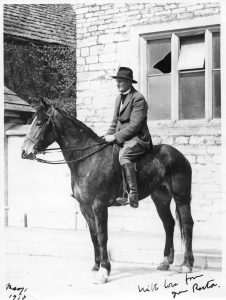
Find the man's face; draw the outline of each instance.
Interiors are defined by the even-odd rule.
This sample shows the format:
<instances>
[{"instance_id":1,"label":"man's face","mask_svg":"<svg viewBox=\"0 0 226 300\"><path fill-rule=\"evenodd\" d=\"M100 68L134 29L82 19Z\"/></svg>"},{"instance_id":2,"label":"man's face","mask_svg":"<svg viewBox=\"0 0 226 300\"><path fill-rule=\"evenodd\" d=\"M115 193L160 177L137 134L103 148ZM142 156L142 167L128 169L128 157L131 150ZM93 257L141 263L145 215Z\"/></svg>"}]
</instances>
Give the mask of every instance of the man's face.
<instances>
[{"instance_id":1,"label":"man's face","mask_svg":"<svg viewBox=\"0 0 226 300\"><path fill-rule=\"evenodd\" d=\"M118 78L120 79L116 79L118 90L121 93L123 93L127 91L131 88L131 81L126 79L124 79Z\"/></svg>"}]
</instances>

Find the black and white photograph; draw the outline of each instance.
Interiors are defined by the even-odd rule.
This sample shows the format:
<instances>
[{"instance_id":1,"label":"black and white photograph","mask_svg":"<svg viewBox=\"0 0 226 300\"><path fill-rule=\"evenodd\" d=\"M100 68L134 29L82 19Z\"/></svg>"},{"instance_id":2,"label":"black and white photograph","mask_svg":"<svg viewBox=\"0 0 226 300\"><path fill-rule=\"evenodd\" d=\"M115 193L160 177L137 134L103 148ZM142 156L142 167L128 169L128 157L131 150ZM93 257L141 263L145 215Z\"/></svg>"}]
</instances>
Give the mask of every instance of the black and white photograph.
<instances>
[{"instance_id":1,"label":"black and white photograph","mask_svg":"<svg viewBox=\"0 0 226 300\"><path fill-rule=\"evenodd\" d=\"M1 93L1 157L0 253L0 299L20 300L123 299L211 299L222 299L226 297L224 232L225 228L226 195L225 132L225 82L225 33L226 11L223 1L171 1L136 1L9 1L1 3L2 52Z\"/></svg>"}]
</instances>

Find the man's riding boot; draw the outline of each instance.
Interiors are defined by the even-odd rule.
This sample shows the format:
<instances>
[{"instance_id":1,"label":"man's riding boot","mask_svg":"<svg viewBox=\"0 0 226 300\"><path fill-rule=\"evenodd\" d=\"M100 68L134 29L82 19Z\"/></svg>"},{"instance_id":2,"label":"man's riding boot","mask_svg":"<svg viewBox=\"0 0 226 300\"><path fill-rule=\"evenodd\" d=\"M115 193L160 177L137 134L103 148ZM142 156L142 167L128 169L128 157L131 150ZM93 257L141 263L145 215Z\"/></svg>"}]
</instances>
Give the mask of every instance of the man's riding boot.
<instances>
[{"instance_id":1,"label":"man's riding boot","mask_svg":"<svg viewBox=\"0 0 226 300\"><path fill-rule=\"evenodd\" d=\"M136 175L133 163L127 163L123 165L122 166L123 173L125 177L125 178L129 191L129 196L128 194L129 201L131 207L136 208L138 207L138 191L137 186ZM121 197L123 198L118 198L115 200L121 204L126 204L127 201L128 203L128 199ZM124 200L124 203L123 202Z\"/></svg>"}]
</instances>

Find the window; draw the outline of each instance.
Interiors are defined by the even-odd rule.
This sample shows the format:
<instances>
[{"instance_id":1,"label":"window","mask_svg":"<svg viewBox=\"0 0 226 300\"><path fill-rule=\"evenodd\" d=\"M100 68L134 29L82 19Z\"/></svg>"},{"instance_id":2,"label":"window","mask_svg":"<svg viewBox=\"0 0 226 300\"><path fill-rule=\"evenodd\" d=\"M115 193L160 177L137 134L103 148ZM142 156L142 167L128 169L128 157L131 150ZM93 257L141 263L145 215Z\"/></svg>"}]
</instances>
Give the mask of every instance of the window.
<instances>
[{"instance_id":1,"label":"window","mask_svg":"<svg viewBox=\"0 0 226 300\"><path fill-rule=\"evenodd\" d=\"M221 116L221 100L220 81L221 77L220 70L221 65L220 64L220 34L218 33L214 33L213 36L213 75L212 73L213 79L213 114L214 118L220 118Z\"/></svg>"},{"instance_id":2,"label":"window","mask_svg":"<svg viewBox=\"0 0 226 300\"><path fill-rule=\"evenodd\" d=\"M185 120L204 119L208 120L221 117L220 69L220 37L219 28L214 27L203 29L173 32L168 34L151 36L146 37L147 43L147 98L149 105L149 120Z\"/></svg>"},{"instance_id":3,"label":"window","mask_svg":"<svg viewBox=\"0 0 226 300\"><path fill-rule=\"evenodd\" d=\"M204 35L199 35L197 36L181 38L180 52L179 57L178 66L178 70L186 70L199 69L203 69L204 67L204 55L205 51L204 46Z\"/></svg>"},{"instance_id":4,"label":"window","mask_svg":"<svg viewBox=\"0 0 226 300\"><path fill-rule=\"evenodd\" d=\"M170 113L171 109L170 104L170 100L169 96L171 92L170 68L168 71L167 68L168 64L164 60L168 54L171 50L170 39L161 39L163 40L151 41L148 45L148 55L149 55L148 59L150 63L148 65L148 94L151 101L151 105L152 109L149 110L149 118L153 120L164 119L170 119ZM164 71L161 69L165 67ZM164 89L161 87L164 86Z\"/></svg>"},{"instance_id":5,"label":"window","mask_svg":"<svg viewBox=\"0 0 226 300\"><path fill-rule=\"evenodd\" d=\"M205 117L205 80L204 59L204 55L205 51L204 46L204 35L199 35L199 36L180 38L180 47L178 64L179 78L179 119L199 119Z\"/></svg>"}]
</instances>

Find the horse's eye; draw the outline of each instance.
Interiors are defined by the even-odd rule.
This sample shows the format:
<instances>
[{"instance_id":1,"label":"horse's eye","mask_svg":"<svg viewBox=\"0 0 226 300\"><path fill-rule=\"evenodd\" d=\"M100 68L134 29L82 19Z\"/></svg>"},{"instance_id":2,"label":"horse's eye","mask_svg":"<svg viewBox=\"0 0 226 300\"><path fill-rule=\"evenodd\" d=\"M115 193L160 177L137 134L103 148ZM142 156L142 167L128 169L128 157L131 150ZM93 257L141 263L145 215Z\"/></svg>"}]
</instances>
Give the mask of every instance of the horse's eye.
<instances>
[{"instance_id":1,"label":"horse's eye","mask_svg":"<svg viewBox=\"0 0 226 300\"><path fill-rule=\"evenodd\" d=\"M42 124L41 120L38 120L36 123L37 126L41 126Z\"/></svg>"}]
</instances>

